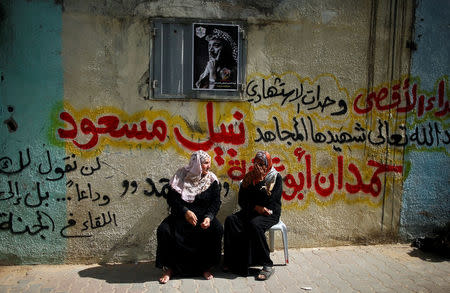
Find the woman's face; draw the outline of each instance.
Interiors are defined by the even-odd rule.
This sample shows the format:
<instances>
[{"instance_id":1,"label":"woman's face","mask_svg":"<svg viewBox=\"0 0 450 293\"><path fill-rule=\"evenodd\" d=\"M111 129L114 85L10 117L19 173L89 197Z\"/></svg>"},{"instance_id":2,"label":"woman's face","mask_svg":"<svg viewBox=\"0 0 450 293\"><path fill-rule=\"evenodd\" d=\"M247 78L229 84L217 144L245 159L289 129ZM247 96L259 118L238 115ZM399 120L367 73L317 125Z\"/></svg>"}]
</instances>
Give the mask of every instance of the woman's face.
<instances>
[{"instance_id":1,"label":"woman's face","mask_svg":"<svg viewBox=\"0 0 450 293\"><path fill-rule=\"evenodd\" d=\"M211 162L209 158L206 158L201 164L202 172L202 176L207 174L211 166Z\"/></svg>"},{"instance_id":2,"label":"woman's face","mask_svg":"<svg viewBox=\"0 0 450 293\"><path fill-rule=\"evenodd\" d=\"M260 159L259 158L255 158L254 161L254 165L255 169L261 176L265 174L267 169L267 167L264 162Z\"/></svg>"}]
</instances>

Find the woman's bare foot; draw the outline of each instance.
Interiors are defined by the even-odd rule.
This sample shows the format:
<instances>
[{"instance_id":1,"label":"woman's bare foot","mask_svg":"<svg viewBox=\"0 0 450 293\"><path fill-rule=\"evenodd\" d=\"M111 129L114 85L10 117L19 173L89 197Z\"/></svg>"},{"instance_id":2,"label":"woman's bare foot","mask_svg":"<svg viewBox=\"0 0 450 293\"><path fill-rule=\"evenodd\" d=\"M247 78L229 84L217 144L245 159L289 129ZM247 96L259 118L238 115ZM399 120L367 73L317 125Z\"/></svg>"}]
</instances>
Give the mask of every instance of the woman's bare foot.
<instances>
[{"instance_id":1,"label":"woman's bare foot","mask_svg":"<svg viewBox=\"0 0 450 293\"><path fill-rule=\"evenodd\" d=\"M203 274L203 275L206 280L210 280L214 278L214 277L210 271L205 271Z\"/></svg>"},{"instance_id":2,"label":"woman's bare foot","mask_svg":"<svg viewBox=\"0 0 450 293\"><path fill-rule=\"evenodd\" d=\"M169 268L165 270L164 270L162 275L159 280L160 284L165 284L169 281L172 276L173 271Z\"/></svg>"}]
</instances>

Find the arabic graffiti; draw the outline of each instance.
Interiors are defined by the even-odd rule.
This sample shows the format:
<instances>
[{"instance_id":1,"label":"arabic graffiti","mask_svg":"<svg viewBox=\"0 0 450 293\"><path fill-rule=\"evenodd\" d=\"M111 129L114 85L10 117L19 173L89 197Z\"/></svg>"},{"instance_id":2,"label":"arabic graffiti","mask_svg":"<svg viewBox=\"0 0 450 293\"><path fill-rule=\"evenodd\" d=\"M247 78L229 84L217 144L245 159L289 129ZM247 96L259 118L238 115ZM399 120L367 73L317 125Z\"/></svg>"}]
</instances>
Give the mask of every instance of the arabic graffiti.
<instances>
[{"instance_id":1,"label":"arabic graffiti","mask_svg":"<svg viewBox=\"0 0 450 293\"><path fill-rule=\"evenodd\" d=\"M60 229L59 228L60 223L56 223L50 213L42 210L37 210L34 208L49 208L48 202L53 199L57 202L71 201L71 197L65 198L52 198L48 191L42 197L39 187L39 182L36 183L37 187L37 198L29 199L30 195L28 192L23 203L25 207L31 209L27 211L22 209L22 213L27 214L22 216L17 216L12 209L15 206L19 206L22 204L21 199L24 197L20 195L18 182L7 181L10 188L8 197L3 198L4 192L1 192L1 201L7 201L12 199L11 210L7 212L0 212L0 230L4 231L8 231L12 234L23 234L27 233L32 236L40 233L46 230L53 232L59 230L61 236L66 238L83 237L90 237L93 235L68 235L66 232L67 229L76 225L76 220L72 218L68 220L67 224ZM89 228L94 229L102 227L113 222L116 227L117 225L116 215L109 211L106 213L102 213L100 217L92 217L91 212L88 212L89 220L83 221L83 232ZM78 201L90 198L94 202L102 198L102 202L97 205L104 206L110 204L110 198L105 195L101 198L99 193L95 191L96 197L92 197L92 192L90 183L88 182L89 196L86 195L87 192L83 190L80 192L77 183ZM36 224L25 224L24 217L29 219L32 218L31 222ZM41 239L46 239L46 234L40 234ZM35 222L32 215L35 214ZM14 186L14 191L12 191L12 186ZM108 214L108 220L105 219ZM71 212L70 216L74 216Z\"/></svg>"},{"instance_id":2,"label":"arabic graffiti","mask_svg":"<svg viewBox=\"0 0 450 293\"><path fill-rule=\"evenodd\" d=\"M35 214L35 219L37 224L32 225L24 223L23 217L15 215L13 212L0 212L0 231L9 231L12 235L24 234L28 233L30 236L39 235L42 239L46 239L46 234L40 234L44 230L49 230L54 233L55 229L55 225L54 221L51 216L46 213L42 211L37 210L33 213ZM6 218L6 220L3 219Z\"/></svg>"},{"instance_id":3,"label":"arabic graffiti","mask_svg":"<svg viewBox=\"0 0 450 293\"><path fill-rule=\"evenodd\" d=\"M122 194L120 194L120 197L123 197L128 191L128 189L130 186L134 189L131 192L131 194L135 194L138 188L138 185L136 181L135 180L131 181L131 184L128 180L124 180L122 183L122 188L123 186L124 190Z\"/></svg>"},{"instance_id":4,"label":"arabic graffiti","mask_svg":"<svg viewBox=\"0 0 450 293\"><path fill-rule=\"evenodd\" d=\"M118 226L116 218L116 214L109 211L105 212L102 212L99 216L95 217L92 216L92 212L88 210L87 215L87 220L83 221L81 229L76 228L81 232L88 230L94 230L105 226L111 224ZM66 230L73 227L77 227L77 221L71 217L67 222L67 224L60 231L60 235L64 238L77 238L92 237L94 234L72 234L72 231L70 236ZM70 213L70 216L73 217L73 213Z\"/></svg>"},{"instance_id":5,"label":"arabic graffiti","mask_svg":"<svg viewBox=\"0 0 450 293\"><path fill-rule=\"evenodd\" d=\"M396 83L389 88L388 86L382 87L367 94L366 91L357 95L353 103L353 108L356 113L363 114L370 112L375 108L379 111L386 111L391 109L395 110L399 113L407 113L416 110L417 117L421 117L428 112L435 110L434 116L438 117L442 117L446 115L450 112L449 100L445 95L446 91L448 96L448 88L444 79L438 82L437 98L436 96L425 97L425 95L418 95L418 84L414 83L410 91L410 78L406 78L401 82Z\"/></svg>"},{"instance_id":6,"label":"arabic graffiti","mask_svg":"<svg viewBox=\"0 0 450 293\"><path fill-rule=\"evenodd\" d=\"M311 154L307 154L302 148L296 148L294 154L299 162L304 158L305 171L301 171L296 174L297 180L293 174L287 174L283 181L287 189L284 189L282 195L285 200L290 201L296 198L299 200L304 200L304 193L313 188L316 193L323 197L327 197L337 190L344 190L349 194L355 194L361 192L365 194L369 194L374 197L378 197L382 189L382 182L379 176L380 174L388 172L402 173L404 167L385 164L372 160L367 161L367 166L376 168L368 183L364 183L360 170L354 163L349 163L345 169L344 156L337 156L337 172L331 173L327 176L318 171L313 177L312 166L312 158ZM353 182L344 182L347 175L345 172L347 169L353 177Z\"/></svg>"},{"instance_id":7,"label":"arabic graffiti","mask_svg":"<svg viewBox=\"0 0 450 293\"><path fill-rule=\"evenodd\" d=\"M66 184L68 191L72 186L73 192L67 194L76 194L75 198L57 191L53 190L52 186L62 179L66 174L77 171L82 179L92 175L100 170L102 165L98 156L94 160L94 165L80 165L75 154L59 158L52 157L49 150L45 150L45 155L32 153L29 147L24 151L19 149L17 158L5 156L0 159L0 174L8 177L0 187L0 231L6 231L14 235L27 234L31 236L38 235L43 239L47 239L48 233L59 231L59 235L64 238L89 237L93 235L80 233L86 230L91 230L103 227L111 223L117 226L117 216L110 211L103 212L98 216L93 216L93 212L89 211L86 218L82 223L83 228L79 227L79 233L73 229L67 230L77 225L77 221L73 217L73 213L69 213L71 217L65 225L55 220L59 209L57 204L66 204L70 202L79 202L88 200L100 207L108 206L112 200L109 196L95 190L92 183L77 184L72 180L68 180ZM41 181L26 182L20 177L12 177L20 174L26 170L37 173L31 177Z\"/></svg>"},{"instance_id":8,"label":"arabic graffiti","mask_svg":"<svg viewBox=\"0 0 450 293\"><path fill-rule=\"evenodd\" d=\"M108 135L112 138L121 138L125 136L129 139L146 140L150 141L156 138L161 142L165 141L167 134L167 126L165 122L161 120L157 120L152 123L151 131L148 130L146 120L141 121L138 125L134 123L130 126L127 123L119 127L120 121L119 117L112 115L106 115L98 118L97 123L98 127L90 119L86 118L81 119L79 127L81 133L85 135L92 135L87 143L80 143L77 139L81 135L79 135L77 123L71 114L65 111L59 114L60 119L70 125L71 129L64 129L60 128L57 130L58 134L61 139L70 139L74 145L81 149L86 150L93 148L98 144L100 135Z\"/></svg>"},{"instance_id":9,"label":"arabic graffiti","mask_svg":"<svg viewBox=\"0 0 450 293\"><path fill-rule=\"evenodd\" d=\"M21 205L22 201L26 207L31 208L39 207L46 201L51 197L48 191L41 193L40 182L35 182L36 190L36 197L30 192L24 194L20 192L19 184L16 180L14 183L10 180L6 183L8 183L8 192L0 191L0 201L8 201L11 199L14 205ZM48 203L43 204L48 207ZM10 195L6 197L2 197L5 195Z\"/></svg>"},{"instance_id":10,"label":"arabic graffiti","mask_svg":"<svg viewBox=\"0 0 450 293\"><path fill-rule=\"evenodd\" d=\"M374 146L387 145L398 147L403 147L407 145L425 146L430 147L445 145L450 144L450 131L444 128L440 122L430 122L416 125L412 130L408 130L404 125L398 125L399 132L393 131L389 124L386 120L377 119L377 125L376 130L370 130L365 128L358 122L354 123L352 130L346 131L341 129L337 131L328 130L325 132L318 131L316 126L317 122L310 116L305 117L292 117L292 129L283 129L280 125L279 118L272 116L274 130L267 130L257 127L256 130L258 137L253 141L258 142L270 142L277 141L284 142L289 146L297 142L311 142L315 144L325 144L332 145L334 150L338 151L342 151L342 145L356 143L368 143Z\"/></svg>"},{"instance_id":11,"label":"arabic graffiti","mask_svg":"<svg viewBox=\"0 0 450 293\"><path fill-rule=\"evenodd\" d=\"M253 159L251 159L250 163L247 163L247 161L242 159L240 160L234 160L232 159L228 161L228 167L227 174L231 180L235 181L239 181L243 179L246 173L247 173L252 170ZM281 159L278 157L274 156L272 159L272 163L274 168L279 172L281 172L285 170L285 166L281 163Z\"/></svg>"},{"instance_id":12,"label":"arabic graffiti","mask_svg":"<svg viewBox=\"0 0 450 293\"><path fill-rule=\"evenodd\" d=\"M149 197L153 196L166 198L169 191L170 186L168 178L160 178L157 182L162 185L159 190L155 183L151 178L146 178L145 181L146 185L151 189L147 189L147 187L144 187L143 194ZM126 179L121 183L124 190L120 195L120 197L123 197L128 193L130 185L132 187L131 194L135 194L138 189L139 185L136 180L130 181ZM227 197L229 193L230 187L230 183L226 182L219 182L220 192L222 197Z\"/></svg>"},{"instance_id":13,"label":"arabic graffiti","mask_svg":"<svg viewBox=\"0 0 450 293\"><path fill-rule=\"evenodd\" d=\"M140 123L124 124L120 127L121 119L115 115L104 115L98 118L96 124L86 117L80 116L79 127L76 118L80 115L75 111L74 115L66 111L59 113L59 119L65 123L65 128L58 128L56 132L59 138L65 140L69 140L77 150L81 150L86 151L94 149L99 145L103 145L101 138L113 139L116 141L158 141L161 145L169 143L176 143L186 149L191 150L209 150L213 145L221 143L235 145L235 146L245 144L246 136L245 126L243 121L244 115L239 111L234 111L232 116L238 124L236 132L233 123L226 125L222 122L219 127L215 127L214 122L214 104L210 102L206 104L206 119L208 135L203 142L197 142L187 139L176 120L173 124L167 125L163 120L173 121L172 115L168 116L167 113L162 113L163 117L155 118L152 124L150 132L147 128L148 121L143 119ZM171 131L176 141L169 141ZM180 122L184 119L176 119ZM86 143L79 142L88 140Z\"/></svg>"},{"instance_id":14,"label":"arabic graffiti","mask_svg":"<svg viewBox=\"0 0 450 293\"><path fill-rule=\"evenodd\" d=\"M201 150L206 151L210 150L213 145L219 143L223 143L235 145L241 145L245 143L245 127L243 122L240 122L238 128L239 132L235 134L234 125L230 123L227 128L223 122L220 126L220 132L215 132L214 125L214 118L213 103L209 102L206 106L206 111L208 130L208 140L201 142L196 142L190 141L183 136L177 126L173 130L175 136L178 142L183 146L190 150ZM233 116L237 121L241 121L243 118L243 114L237 110L233 115Z\"/></svg>"},{"instance_id":15,"label":"arabic graffiti","mask_svg":"<svg viewBox=\"0 0 450 293\"><path fill-rule=\"evenodd\" d=\"M67 125L56 130L59 138L68 140L79 150L92 150L102 143L101 137L109 137L123 142L138 141L158 141L162 145L177 147L191 151L201 150L208 151L213 150L216 154L215 160L220 167L224 162L222 156L226 151L226 145L234 148L227 150L236 152L248 142L246 137L252 137L254 143L272 143L277 141L284 142L289 146L300 142L331 145L335 151L341 152L343 146L353 144L379 146L388 145L398 147L413 145L420 147L437 147L448 144L450 140L450 131L439 121L431 123L423 122L412 127L400 121L394 126L385 118L375 117L376 124L368 125L353 114L364 114L374 110L382 112L393 108L400 112L408 112L417 108L418 117L440 106L440 111L435 111L435 116L442 116L448 113L449 101L445 99L446 89L444 79L439 82L436 97L427 98L423 95L418 96L418 86L417 82L410 89L410 80L406 78L389 89L385 87L367 94L359 93L353 103L354 113L349 113L342 92L346 92L338 86L337 98L333 98L331 93L321 97L322 87L317 80L314 84L314 88L305 90L311 83L297 78L298 88L287 76L283 75L251 79L247 86L248 101L255 104L265 101L279 101L278 111L280 115L272 115L269 125L254 124L251 117L245 116L239 106L228 114L222 112L218 113L213 102L205 103L205 113L199 113L198 119L205 117L206 130L194 131L181 121L185 120L163 112L156 112L158 116L148 119L143 119L148 113L140 113L142 121L129 124L121 122L129 120L128 115L103 115L92 120L78 114L73 116L67 111L61 112L58 118ZM328 129L337 122L319 120L323 129L327 126L328 130L324 131L318 130L319 118L314 112L336 117L345 115L347 124L337 130ZM282 106L296 102L298 106L295 111L290 106L287 112L281 110ZM231 117L231 123L222 123L217 117L222 120L227 117ZM2 158L0 162L4 167L11 164ZM20 154L24 165L27 165L26 156ZM71 165L65 172L77 166ZM176 120L168 124L164 121ZM78 142L83 138L86 143ZM306 111L312 114L305 116ZM146 129L151 124L151 130ZM386 104L389 97L390 104ZM391 97L386 96L390 92Z\"/></svg>"},{"instance_id":16,"label":"arabic graffiti","mask_svg":"<svg viewBox=\"0 0 450 293\"><path fill-rule=\"evenodd\" d=\"M63 163L64 167L59 166L53 169L55 163L50 156L50 153L47 149L46 154L47 162L44 162L47 164L39 163L38 170L39 174L44 175L52 176L54 172L58 176L54 177L46 177L45 180L52 181L57 181L63 178L66 173L72 172L77 170L78 166L77 167L76 155L74 154L62 158L63 161L69 161L69 163L64 164ZM32 159L30 156L30 148L26 148L26 162L25 164L22 151L19 151L19 160L18 164L14 164L13 160L7 156L0 158L0 174L11 175L20 173L30 166ZM96 161L96 167L88 166L82 166L79 170L81 175L85 176L89 176L100 169L101 165L99 160L97 156Z\"/></svg>"},{"instance_id":17,"label":"arabic graffiti","mask_svg":"<svg viewBox=\"0 0 450 293\"><path fill-rule=\"evenodd\" d=\"M436 83L435 96L423 93L413 78L404 78L392 85L374 88L369 91L359 90L352 95L330 74L322 74L313 79L301 77L294 72L267 75L255 74L248 79L246 90L246 101L222 102L199 102L188 107L198 107L174 114L168 110L151 109L129 114L111 107L76 110L66 102L63 113L59 111L58 126L54 128L57 138L64 140L71 155L42 163L40 170L46 181L58 181L66 174L76 171L83 174L95 173L105 163L98 159L91 161L91 166L81 170L76 161L81 156L98 156L105 146L128 148L171 150L184 155L188 152L199 150L207 151L212 157L219 177L231 183L241 180L252 167L248 160L257 149L265 149L274 154L273 165L285 178L285 200L290 201L305 194L299 190L313 190L320 197L326 198L334 194L369 194L373 199L379 196L378 176L385 173L402 173L395 169L403 164L396 157L388 164L382 163L388 161L383 155L390 157L390 152L404 152L415 147L425 151L444 151L450 142L450 132L444 119L448 113L448 82L445 78ZM136 195L163 197L167 194L169 180L165 178L146 178L141 181L136 179L126 179L121 182L120 198ZM327 168L319 172L314 168L323 168L320 164L311 167L311 173L294 171L307 160L313 165L312 160L320 151L338 159L332 163L343 168L332 171ZM7 158L0 159L3 172L11 172L23 168L29 168L29 159L26 152L22 150L14 166ZM98 198L91 185L73 183L74 196ZM315 151L311 154L304 154L302 162L285 158L294 152L299 153L298 146ZM407 123L405 115L392 116L391 113L407 113L415 111L418 117L424 116L431 119L417 119L412 123ZM358 180L358 168L362 171L360 184ZM94 203L105 203L101 197ZM359 156L362 152L371 156Z\"/></svg>"},{"instance_id":18,"label":"arabic graffiti","mask_svg":"<svg viewBox=\"0 0 450 293\"><path fill-rule=\"evenodd\" d=\"M18 162L19 167L15 169L14 168L13 160L7 156L0 158L0 174L4 174L9 175L16 174L22 172L25 168L29 166L31 162L30 157L30 151L28 147L26 151L27 158L28 158L26 163L24 163L24 161L22 151L19 151L19 164Z\"/></svg>"},{"instance_id":19,"label":"arabic graffiti","mask_svg":"<svg viewBox=\"0 0 450 293\"><path fill-rule=\"evenodd\" d=\"M109 204L111 199L108 195L103 195L103 196L98 192L92 190L92 188L91 183L87 183L87 189L81 189L78 183L74 183L71 179L67 183L67 187L72 187L74 184L76 189L77 199L79 201L81 201L85 199L89 199L93 202L95 202L101 199L103 201L98 203L98 206L105 206ZM66 199L71 200L71 196ZM94 198L93 196L94 193Z\"/></svg>"},{"instance_id":20,"label":"arabic graffiti","mask_svg":"<svg viewBox=\"0 0 450 293\"><path fill-rule=\"evenodd\" d=\"M257 104L268 99L275 99L280 100L280 105L283 106L290 103L290 104L295 103L297 108L297 115L304 108L308 111L317 111L335 116L343 115L347 113L347 104L345 100L341 99L338 100L327 95L323 99L321 95L321 85L317 84L316 86L312 87L307 84L300 81L298 85L293 86L279 77L274 77L273 79L267 80L263 78L250 80L247 85L246 89L246 93L248 97L247 101Z\"/></svg>"}]
</instances>

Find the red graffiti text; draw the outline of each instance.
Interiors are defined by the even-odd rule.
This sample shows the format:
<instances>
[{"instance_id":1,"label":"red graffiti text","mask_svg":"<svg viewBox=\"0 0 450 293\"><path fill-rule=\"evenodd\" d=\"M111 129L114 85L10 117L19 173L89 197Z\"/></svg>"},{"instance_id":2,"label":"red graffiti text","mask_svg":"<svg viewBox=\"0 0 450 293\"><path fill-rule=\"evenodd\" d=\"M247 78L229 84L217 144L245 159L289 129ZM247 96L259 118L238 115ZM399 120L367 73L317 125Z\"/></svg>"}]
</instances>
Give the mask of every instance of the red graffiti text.
<instances>
[{"instance_id":1,"label":"red graffiti text","mask_svg":"<svg viewBox=\"0 0 450 293\"><path fill-rule=\"evenodd\" d=\"M322 197L327 197L331 195L335 189L340 190L344 189L351 194L362 192L366 194L370 194L374 197L378 196L382 190L382 183L379 175L383 173L390 172L402 173L402 166L398 166L383 164L370 159L366 165L375 168L369 183L364 183L360 171L356 165L352 163L348 163L347 170L354 176L355 182L346 182L344 185L344 156L337 156L337 177L332 173L327 176L323 175L319 172L313 176L311 162L311 154L304 154L307 152L299 147L293 152L299 162L304 157L306 170L297 174L298 182L294 175L289 174L285 177L284 182L287 188L292 190L291 194L283 190L283 199L290 201L297 197L301 201L304 196L303 194L304 188L310 189L314 186L315 191Z\"/></svg>"},{"instance_id":2,"label":"red graffiti text","mask_svg":"<svg viewBox=\"0 0 450 293\"><path fill-rule=\"evenodd\" d=\"M390 91L386 86L376 91L371 92L367 95L363 94L359 94L354 101L353 107L356 113L363 114L370 112L375 107L379 111L384 111L392 109L396 109L400 113L405 113L416 109L416 113L419 118L428 112L436 108L435 117L441 117L450 112L450 108L449 101L445 99L445 85L444 80L440 80L438 87L438 98L434 96L427 98L423 95L417 96L417 92L418 84L413 84L410 95L409 87L410 87L409 79L405 79L402 87L401 82L392 86ZM400 106L401 103L405 106Z\"/></svg>"},{"instance_id":3,"label":"red graffiti text","mask_svg":"<svg viewBox=\"0 0 450 293\"><path fill-rule=\"evenodd\" d=\"M133 138L140 140L152 140L156 137L161 142L165 141L167 134L167 127L165 122L161 120L157 120L153 122L151 132L147 128L147 121L145 120L141 121L138 125L134 123L130 126L126 124L119 126L120 120L117 116L111 115L106 115L97 119L97 127L92 121L87 118L83 118L80 123L79 127L70 113L66 112L62 112L59 118L72 127L69 129L65 129L59 128L57 131L60 138L72 140L73 144L79 148L85 150L93 149L98 143L100 135L107 135L113 138L120 138L125 136L130 139ZM80 143L77 139L79 133L78 128L83 135L92 135L86 143Z\"/></svg>"},{"instance_id":4,"label":"red graffiti text","mask_svg":"<svg viewBox=\"0 0 450 293\"><path fill-rule=\"evenodd\" d=\"M227 162L230 167L227 172L229 178L235 181L239 181L243 179L246 173L250 171L254 168L251 164L249 167L247 172L247 162L244 160L231 160ZM285 170L285 167L281 162L280 158L276 157L273 157L272 160L273 167L279 172ZM253 159L252 158L251 163L253 163Z\"/></svg>"},{"instance_id":5,"label":"red graffiti text","mask_svg":"<svg viewBox=\"0 0 450 293\"><path fill-rule=\"evenodd\" d=\"M188 149L193 151L200 150L206 151L210 150L212 146L216 143L223 143L235 145L241 145L245 143L245 128L243 122L240 122L238 126L239 132L235 133L233 124L226 126L222 123L220 126L220 132L215 132L214 125L214 118L213 120L214 113L213 106L212 102L209 102L206 107L206 115L207 119L208 131L209 136L207 140L202 142L194 142L187 139L183 137L178 127L174 127L174 134L177 140L180 144ZM238 121L242 120L243 114L237 111L232 116Z\"/></svg>"}]
</instances>

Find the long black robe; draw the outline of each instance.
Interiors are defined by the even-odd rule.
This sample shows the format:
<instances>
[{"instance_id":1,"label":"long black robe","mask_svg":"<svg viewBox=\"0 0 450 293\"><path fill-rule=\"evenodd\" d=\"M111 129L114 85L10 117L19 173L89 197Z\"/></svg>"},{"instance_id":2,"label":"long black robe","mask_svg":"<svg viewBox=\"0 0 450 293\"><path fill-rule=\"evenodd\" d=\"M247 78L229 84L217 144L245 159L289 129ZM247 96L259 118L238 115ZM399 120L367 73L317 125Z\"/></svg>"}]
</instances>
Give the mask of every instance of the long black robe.
<instances>
[{"instance_id":1,"label":"long black robe","mask_svg":"<svg viewBox=\"0 0 450 293\"><path fill-rule=\"evenodd\" d=\"M160 268L167 267L172 269L176 274L189 275L200 274L219 263L221 255L221 243L223 232L223 226L215 217L221 205L219 184L216 180L208 189L197 195L192 203L188 203L181 199L181 195L171 188L166 198L170 208L170 215L165 219L161 223L157 230L157 243L156 266ZM197 224L195 227L188 223L185 217L185 213L189 210L193 211L197 217ZM211 219L209 228L204 229L200 226L206 216Z\"/></svg>"},{"instance_id":2,"label":"long black robe","mask_svg":"<svg viewBox=\"0 0 450 293\"><path fill-rule=\"evenodd\" d=\"M269 196L264 188L264 180L254 185L250 184L247 188L241 186L238 200L241 210L234 214L227 217L224 226L224 265L234 272L244 276L248 274L248 268L251 266L272 266L273 262L270 258L270 252L265 235L265 233L268 229L279 221L281 210L282 178L278 173L272 192ZM254 209L257 204L272 210L273 215L260 215Z\"/></svg>"}]
</instances>

